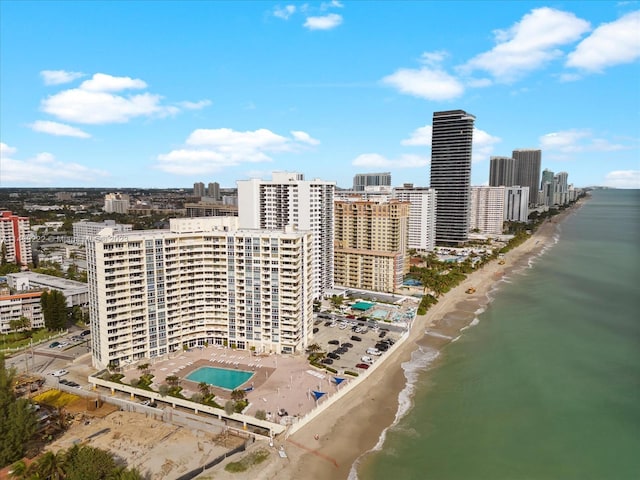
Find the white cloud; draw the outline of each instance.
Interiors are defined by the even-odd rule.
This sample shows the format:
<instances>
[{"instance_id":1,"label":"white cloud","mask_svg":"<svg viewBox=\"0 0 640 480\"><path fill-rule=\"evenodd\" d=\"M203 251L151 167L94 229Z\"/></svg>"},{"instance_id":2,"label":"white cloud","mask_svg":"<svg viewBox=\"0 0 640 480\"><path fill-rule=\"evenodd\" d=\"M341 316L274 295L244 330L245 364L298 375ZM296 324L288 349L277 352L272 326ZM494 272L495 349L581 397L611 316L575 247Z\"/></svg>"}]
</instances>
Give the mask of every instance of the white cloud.
<instances>
[{"instance_id":1,"label":"white cloud","mask_svg":"<svg viewBox=\"0 0 640 480\"><path fill-rule=\"evenodd\" d=\"M491 135L485 131L475 128L474 127L472 149L472 161L477 162L485 160L488 160L493 151L494 146L502 141L501 138Z\"/></svg>"},{"instance_id":2,"label":"white cloud","mask_svg":"<svg viewBox=\"0 0 640 480\"><path fill-rule=\"evenodd\" d=\"M328 30L336 27L342 24L343 19L341 15L333 13L323 16L313 16L307 17L304 26L310 30Z\"/></svg>"},{"instance_id":3,"label":"white cloud","mask_svg":"<svg viewBox=\"0 0 640 480\"><path fill-rule=\"evenodd\" d=\"M199 110L211 105L213 103L209 100L207 99L196 102L192 102L188 101L179 102L178 105L183 108L189 110Z\"/></svg>"},{"instance_id":4,"label":"white cloud","mask_svg":"<svg viewBox=\"0 0 640 480\"><path fill-rule=\"evenodd\" d=\"M540 144L542 150L550 153L550 158L558 160L565 160L571 158L571 154L582 152L605 152L626 150L632 147L617 143L613 143L604 138L594 137L592 132L587 129L571 129L569 130L554 132L541 136L539 140Z\"/></svg>"},{"instance_id":5,"label":"white cloud","mask_svg":"<svg viewBox=\"0 0 640 480\"><path fill-rule=\"evenodd\" d=\"M433 66L438 65L448 56L448 52L442 50L438 50L440 51L425 52L421 55L420 59L423 64Z\"/></svg>"},{"instance_id":6,"label":"white cloud","mask_svg":"<svg viewBox=\"0 0 640 480\"><path fill-rule=\"evenodd\" d=\"M68 83L74 80L85 76L85 74L80 72L69 72L62 70L45 70L40 72L40 74L43 78L45 85L56 85L61 84Z\"/></svg>"},{"instance_id":7,"label":"white cloud","mask_svg":"<svg viewBox=\"0 0 640 480\"><path fill-rule=\"evenodd\" d=\"M185 175L201 174L215 172L227 167L237 166L246 163L272 162L270 154L284 152L299 152L319 142L304 131L291 131L292 138L279 135L267 129L241 132L226 128L220 129L199 129L192 132L187 139L185 148L177 149L157 157L159 169L171 173Z\"/></svg>"},{"instance_id":8,"label":"white cloud","mask_svg":"<svg viewBox=\"0 0 640 480\"><path fill-rule=\"evenodd\" d=\"M280 8L282 7L275 7L273 13L274 17L280 18L286 20L292 15L294 14L296 10L296 6L294 5L287 5L287 6Z\"/></svg>"},{"instance_id":9,"label":"white cloud","mask_svg":"<svg viewBox=\"0 0 640 480\"><path fill-rule=\"evenodd\" d=\"M605 186L616 188L621 188L640 189L640 170L619 170L609 172L605 177Z\"/></svg>"},{"instance_id":10,"label":"white cloud","mask_svg":"<svg viewBox=\"0 0 640 480\"><path fill-rule=\"evenodd\" d=\"M579 39L591 26L588 22L577 17L572 13L545 7L532 10L508 30L498 30L494 32L497 45L491 50L478 55L461 67L460 71L467 72L475 70L487 71L500 82L510 83L529 72L540 68L550 61L562 55L562 51L558 47L571 43Z\"/></svg>"},{"instance_id":11,"label":"white cloud","mask_svg":"<svg viewBox=\"0 0 640 480\"><path fill-rule=\"evenodd\" d=\"M564 73L560 74L559 78L561 82L571 82L576 81L581 79L582 77L581 75L573 73Z\"/></svg>"},{"instance_id":12,"label":"white cloud","mask_svg":"<svg viewBox=\"0 0 640 480\"><path fill-rule=\"evenodd\" d=\"M344 7L343 3L337 0L333 0L330 2L325 2L321 3L320 8L322 11L332 8L342 8Z\"/></svg>"},{"instance_id":13,"label":"white cloud","mask_svg":"<svg viewBox=\"0 0 640 480\"><path fill-rule=\"evenodd\" d=\"M402 145L413 146L431 146L432 138L432 131L433 129L431 125L426 125L426 126L418 128L412 132L410 138L402 140L401 143Z\"/></svg>"},{"instance_id":14,"label":"white cloud","mask_svg":"<svg viewBox=\"0 0 640 480\"><path fill-rule=\"evenodd\" d=\"M382 79L383 83L393 86L402 93L411 95L430 100L448 100L456 98L460 96L464 93L464 87L458 80L439 68L430 68L424 67L419 69L400 69L388 76Z\"/></svg>"},{"instance_id":15,"label":"white cloud","mask_svg":"<svg viewBox=\"0 0 640 480\"><path fill-rule=\"evenodd\" d=\"M101 73L95 73L92 78L81 83L79 87L60 91L46 98L41 101L41 110L63 121L82 124L98 124L125 123L136 117L165 117L178 114L183 109L195 109L204 108L212 103L208 100L202 100L198 102L177 102L173 105L162 104L162 95L143 92L135 94L121 92L125 90L138 90L147 88L147 83L142 80L129 77L118 77Z\"/></svg>"},{"instance_id":16,"label":"white cloud","mask_svg":"<svg viewBox=\"0 0 640 480\"><path fill-rule=\"evenodd\" d=\"M292 134L293 138L301 142L306 143L312 145L318 145L320 142L316 139L312 138L308 133L301 131L291 131L290 133Z\"/></svg>"},{"instance_id":17,"label":"white cloud","mask_svg":"<svg viewBox=\"0 0 640 480\"><path fill-rule=\"evenodd\" d=\"M600 25L591 35L578 44L575 50L568 55L566 66L593 72L600 72L607 67L619 64L631 63L640 57L640 11L636 11L628 14L613 22Z\"/></svg>"},{"instance_id":18,"label":"white cloud","mask_svg":"<svg viewBox=\"0 0 640 480\"><path fill-rule=\"evenodd\" d=\"M149 116L153 115L164 116L177 113L179 108L160 105L161 97L150 93L145 93L126 97L104 92L87 91L82 89L69 89L48 97L41 102L41 110L65 121L84 124L127 123L130 119L140 116Z\"/></svg>"},{"instance_id":19,"label":"white cloud","mask_svg":"<svg viewBox=\"0 0 640 480\"><path fill-rule=\"evenodd\" d=\"M5 183L18 183L22 185L48 185L65 181L74 182L91 182L108 176L107 172L90 168L76 163L66 163L56 160L52 153L42 152L31 158L20 161L11 157L16 152L15 148L9 147L3 143L0 149L0 179Z\"/></svg>"},{"instance_id":20,"label":"white cloud","mask_svg":"<svg viewBox=\"0 0 640 480\"><path fill-rule=\"evenodd\" d=\"M4 158L9 156L12 155L17 152L17 149L8 145L4 143L0 143L0 157Z\"/></svg>"},{"instance_id":21,"label":"white cloud","mask_svg":"<svg viewBox=\"0 0 640 480\"><path fill-rule=\"evenodd\" d=\"M476 79L472 78L470 79L466 79L465 82L466 86L470 87L471 88L481 88L488 87L492 85L493 85L493 81L491 79L485 78L480 78Z\"/></svg>"},{"instance_id":22,"label":"white cloud","mask_svg":"<svg viewBox=\"0 0 640 480\"><path fill-rule=\"evenodd\" d=\"M413 168L424 167L430 163L429 157L412 154L404 154L396 159L389 159L379 154L373 153L368 153L366 154L361 154L352 161L353 166L369 168L383 168L387 169L400 168Z\"/></svg>"},{"instance_id":23,"label":"white cloud","mask_svg":"<svg viewBox=\"0 0 640 480\"><path fill-rule=\"evenodd\" d=\"M32 130L57 136L68 136L82 138L90 138L91 135L77 128L65 124L49 121L37 121L29 125Z\"/></svg>"},{"instance_id":24,"label":"white cloud","mask_svg":"<svg viewBox=\"0 0 640 480\"><path fill-rule=\"evenodd\" d=\"M488 159L493 150L495 144L500 143L501 139L490 134L480 129L474 128L473 134L472 153L472 160L475 162ZM401 144L407 146L426 146L430 147L432 143L432 125L426 125L426 126L418 128L411 133L410 137L401 141Z\"/></svg>"},{"instance_id":25,"label":"white cloud","mask_svg":"<svg viewBox=\"0 0 640 480\"><path fill-rule=\"evenodd\" d=\"M98 92L102 92L117 91L129 89L143 89L147 88L147 83L139 79L133 79L129 77L117 77L106 74L96 73L91 79L85 81L80 85L80 89L87 91Z\"/></svg>"}]
</instances>

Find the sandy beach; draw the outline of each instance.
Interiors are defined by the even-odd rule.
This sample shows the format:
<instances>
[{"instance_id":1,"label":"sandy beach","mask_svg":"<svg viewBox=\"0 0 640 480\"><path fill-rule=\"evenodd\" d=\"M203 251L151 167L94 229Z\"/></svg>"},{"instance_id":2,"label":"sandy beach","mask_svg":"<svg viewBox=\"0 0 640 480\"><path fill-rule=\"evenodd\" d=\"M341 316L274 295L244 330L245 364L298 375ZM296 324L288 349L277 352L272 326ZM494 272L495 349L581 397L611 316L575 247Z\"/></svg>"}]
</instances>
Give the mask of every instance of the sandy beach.
<instances>
[{"instance_id":1,"label":"sandy beach","mask_svg":"<svg viewBox=\"0 0 640 480\"><path fill-rule=\"evenodd\" d=\"M289 458L283 459L275 455L257 471L247 472L247 479L303 478L316 480L348 478L353 464L362 454L374 448L379 441L381 433L394 422L398 409L398 396L407 383L401 363L410 360L412 354L421 344L439 349L460 334L460 329L470 324L477 311L489 302L488 292L507 274L527 266L529 259L553 243L558 224L577 207L575 207L547 221L525 242L505 255L505 264L494 261L468 276L465 281L442 297L425 315L416 318L408 340L398 349L390 354L379 368L371 373L367 381L358 386L299 431L276 444L276 448L282 444ZM477 290L472 295L464 292L471 286ZM216 478L220 475L225 476L224 472L216 471ZM236 474L233 478L244 479Z\"/></svg>"}]
</instances>

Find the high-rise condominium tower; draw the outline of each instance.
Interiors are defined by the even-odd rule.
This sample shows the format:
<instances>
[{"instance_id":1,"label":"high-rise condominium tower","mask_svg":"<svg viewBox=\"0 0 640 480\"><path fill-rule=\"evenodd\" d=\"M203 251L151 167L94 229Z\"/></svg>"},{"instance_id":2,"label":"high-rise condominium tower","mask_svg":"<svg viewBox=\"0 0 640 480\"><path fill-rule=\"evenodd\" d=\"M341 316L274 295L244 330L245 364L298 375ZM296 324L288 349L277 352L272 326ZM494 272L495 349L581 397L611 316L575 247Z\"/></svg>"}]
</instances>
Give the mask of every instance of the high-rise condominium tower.
<instances>
[{"instance_id":1,"label":"high-rise condominium tower","mask_svg":"<svg viewBox=\"0 0 640 480\"><path fill-rule=\"evenodd\" d=\"M430 181L431 187L436 189L437 195L436 226L436 242L451 245L463 243L468 239L469 223L471 166L473 130L475 117L462 110L434 112L433 119L431 171Z\"/></svg>"},{"instance_id":2,"label":"high-rise condominium tower","mask_svg":"<svg viewBox=\"0 0 640 480\"><path fill-rule=\"evenodd\" d=\"M384 172L382 173L378 173L356 174L353 180L353 190L358 192L365 191L366 187L373 186L391 186L391 176L390 172Z\"/></svg>"},{"instance_id":3,"label":"high-rise condominium tower","mask_svg":"<svg viewBox=\"0 0 640 480\"><path fill-rule=\"evenodd\" d=\"M515 159L508 157L492 156L490 159L490 171L489 186L514 186L515 163Z\"/></svg>"},{"instance_id":4,"label":"high-rise condominium tower","mask_svg":"<svg viewBox=\"0 0 640 480\"><path fill-rule=\"evenodd\" d=\"M334 287L334 200L335 182L317 180L305 181L302 173L290 172L273 172L271 182L257 179L238 181L238 215L241 228L282 229L289 225L294 226L300 230L307 230L313 232L313 265L314 298L320 298L323 292Z\"/></svg>"},{"instance_id":5,"label":"high-rise condominium tower","mask_svg":"<svg viewBox=\"0 0 640 480\"><path fill-rule=\"evenodd\" d=\"M3 261L15 263L19 265L27 265L32 262L32 252L31 239L29 238L30 228L29 218L16 215L9 211L0 211L0 243L4 256Z\"/></svg>"},{"instance_id":6,"label":"high-rise condominium tower","mask_svg":"<svg viewBox=\"0 0 640 480\"><path fill-rule=\"evenodd\" d=\"M524 186L529 186L529 202L530 206L536 206L538 203L538 193L540 184L541 150L531 149L521 149L519 150L514 150L512 155L515 161L515 185Z\"/></svg>"}]
</instances>

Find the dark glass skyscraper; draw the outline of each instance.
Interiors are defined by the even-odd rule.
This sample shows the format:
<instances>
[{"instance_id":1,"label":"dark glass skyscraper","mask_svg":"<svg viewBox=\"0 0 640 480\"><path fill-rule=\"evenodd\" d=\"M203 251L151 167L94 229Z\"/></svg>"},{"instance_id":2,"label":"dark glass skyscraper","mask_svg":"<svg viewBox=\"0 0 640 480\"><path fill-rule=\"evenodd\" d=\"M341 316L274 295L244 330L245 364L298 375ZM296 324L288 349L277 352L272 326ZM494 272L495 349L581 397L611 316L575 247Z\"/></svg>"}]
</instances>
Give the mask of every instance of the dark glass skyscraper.
<instances>
[{"instance_id":1,"label":"dark glass skyscraper","mask_svg":"<svg viewBox=\"0 0 640 480\"><path fill-rule=\"evenodd\" d=\"M515 161L515 185L524 186L529 186L529 202L530 206L536 206L538 203L538 193L540 185L541 159L541 150L531 149L522 149L518 150L514 150L512 156Z\"/></svg>"},{"instance_id":2,"label":"dark glass skyscraper","mask_svg":"<svg viewBox=\"0 0 640 480\"><path fill-rule=\"evenodd\" d=\"M470 202L471 192L470 188L473 130L475 117L461 110L434 112L432 131L432 151L430 181L430 186L437 190L436 211L436 243L450 245L455 245L466 242L468 238Z\"/></svg>"},{"instance_id":3,"label":"dark glass skyscraper","mask_svg":"<svg viewBox=\"0 0 640 480\"><path fill-rule=\"evenodd\" d=\"M490 171L489 186L514 186L515 160L512 158L506 157L492 156L490 159Z\"/></svg>"}]
</instances>

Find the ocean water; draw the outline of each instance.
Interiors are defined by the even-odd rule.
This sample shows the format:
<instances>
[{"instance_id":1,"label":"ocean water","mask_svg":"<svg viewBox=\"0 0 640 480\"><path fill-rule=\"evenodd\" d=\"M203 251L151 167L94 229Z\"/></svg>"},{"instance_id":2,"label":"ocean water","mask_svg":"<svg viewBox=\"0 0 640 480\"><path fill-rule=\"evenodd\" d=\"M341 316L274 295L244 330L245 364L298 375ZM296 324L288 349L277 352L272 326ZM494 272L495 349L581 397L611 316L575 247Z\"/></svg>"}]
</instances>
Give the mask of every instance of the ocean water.
<instances>
[{"instance_id":1,"label":"ocean water","mask_svg":"<svg viewBox=\"0 0 640 480\"><path fill-rule=\"evenodd\" d=\"M490 295L493 301L475 317L473 328L464 329L457 338L437 351L427 345L416 351L404 369L409 382L401 397L397 423L386 432L376 451L362 458L356 471L359 480L491 480L548 479L613 480L640 479L640 190L602 190L593 192L591 199L561 224L556 243L518 272L512 272Z\"/></svg>"}]
</instances>

